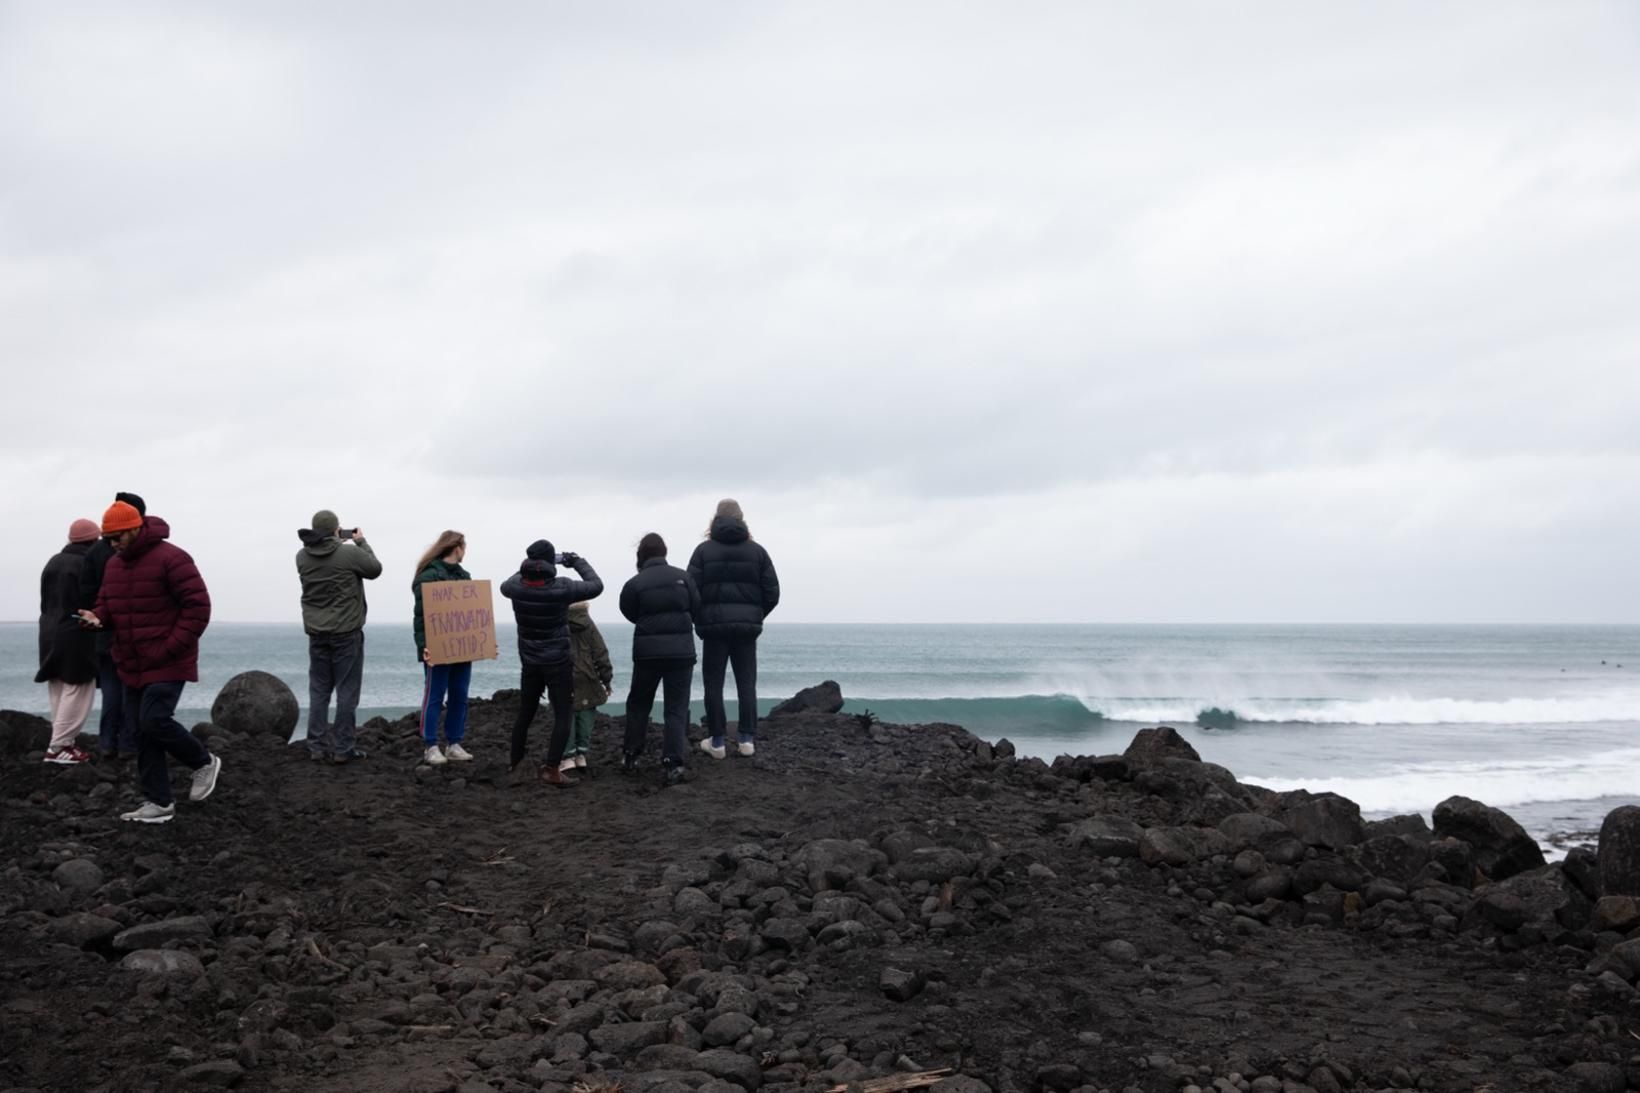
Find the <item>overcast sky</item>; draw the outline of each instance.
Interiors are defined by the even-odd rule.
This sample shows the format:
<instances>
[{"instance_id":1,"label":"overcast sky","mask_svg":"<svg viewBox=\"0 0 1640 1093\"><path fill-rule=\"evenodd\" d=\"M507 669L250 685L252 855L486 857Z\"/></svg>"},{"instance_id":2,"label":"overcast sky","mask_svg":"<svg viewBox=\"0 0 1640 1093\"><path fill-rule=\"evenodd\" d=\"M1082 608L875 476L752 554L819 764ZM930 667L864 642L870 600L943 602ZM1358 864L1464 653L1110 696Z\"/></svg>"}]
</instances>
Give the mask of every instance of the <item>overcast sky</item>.
<instances>
[{"instance_id":1,"label":"overcast sky","mask_svg":"<svg viewBox=\"0 0 1640 1093\"><path fill-rule=\"evenodd\" d=\"M787 621L1640 621L1640 8L1628 3L1309 4L252 3L145 4L0 0L0 351L5 383L0 619L36 616L39 570L77 516L98 516L119 489L141 492L201 565L222 620L297 620L296 532L321 505L364 528L386 563L373 618L408 618L411 562L443 527L466 531L474 576L503 579L538 535L585 554L614 585L630 576L636 539L658 529L682 563L720 496L737 496L782 573Z\"/></svg>"}]
</instances>

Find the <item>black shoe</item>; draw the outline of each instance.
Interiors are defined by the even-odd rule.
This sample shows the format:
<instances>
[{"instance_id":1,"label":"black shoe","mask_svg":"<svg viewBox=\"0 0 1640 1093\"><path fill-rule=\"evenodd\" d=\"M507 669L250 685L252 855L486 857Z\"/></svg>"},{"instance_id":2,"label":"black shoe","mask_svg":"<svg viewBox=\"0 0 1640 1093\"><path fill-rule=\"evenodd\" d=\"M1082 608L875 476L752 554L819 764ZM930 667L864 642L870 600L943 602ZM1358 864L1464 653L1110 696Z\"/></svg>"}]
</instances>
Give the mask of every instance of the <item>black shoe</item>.
<instances>
[{"instance_id":1,"label":"black shoe","mask_svg":"<svg viewBox=\"0 0 1640 1093\"><path fill-rule=\"evenodd\" d=\"M363 760L368 757L368 753L359 748L355 748L345 753L339 754L332 757L332 762L336 764L344 764L351 761Z\"/></svg>"},{"instance_id":2,"label":"black shoe","mask_svg":"<svg viewBox=\"0 0 1640 1093\"><path fill-rule=\"evenodd\" d=\"M662 787L669 787L681 784L686 780L686 770L681 764L667 764L663 766L662 779Z\"/></svg>"},{"instance_id":3,"label":"black shoe","mask_svg":"<svg viewBox=\"0 0 1640 1093\"><path fill-rule=\"evenodd\" d=\"M620 772L624 775L634 775L638 773L639 769L639 756L635 753L624 753L620 768Z\"/></svg>"}]
</instances>

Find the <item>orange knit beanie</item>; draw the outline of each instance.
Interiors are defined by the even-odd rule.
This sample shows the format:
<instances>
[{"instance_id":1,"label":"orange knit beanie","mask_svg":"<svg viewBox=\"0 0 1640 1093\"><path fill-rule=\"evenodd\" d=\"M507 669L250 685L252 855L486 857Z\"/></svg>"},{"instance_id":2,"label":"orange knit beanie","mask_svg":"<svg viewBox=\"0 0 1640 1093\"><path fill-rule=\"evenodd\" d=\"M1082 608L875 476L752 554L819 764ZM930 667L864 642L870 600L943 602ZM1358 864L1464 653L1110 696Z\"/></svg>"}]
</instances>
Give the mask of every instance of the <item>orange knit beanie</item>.
<instances>
[{"instance_id":1,"label":"orange knit beanie","mask_svg":"<svg viewBox=\"0 0 1640 1093\"><path fill-rule=\"evenodd\" d=\"M102 522L102 534L109 535L142 528L144 518L141 513L133 506L124 502L116 502L105 511Z\"/></svg>"}]
</instances>

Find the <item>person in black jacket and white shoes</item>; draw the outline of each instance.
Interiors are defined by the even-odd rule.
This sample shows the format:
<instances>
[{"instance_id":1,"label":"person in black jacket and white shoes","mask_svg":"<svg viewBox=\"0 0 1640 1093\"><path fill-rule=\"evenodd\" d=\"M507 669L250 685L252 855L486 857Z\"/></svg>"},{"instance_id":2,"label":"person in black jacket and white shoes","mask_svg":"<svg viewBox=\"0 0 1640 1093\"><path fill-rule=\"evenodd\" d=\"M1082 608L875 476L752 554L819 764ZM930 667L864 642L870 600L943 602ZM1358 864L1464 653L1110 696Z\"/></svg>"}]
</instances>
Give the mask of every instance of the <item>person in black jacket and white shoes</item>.
<instances>
[{"instance_id":1,"label":"person in black jacket and white shoes","mask_svg":"<svg viewBox=\"0 0 1640 1093\"><path fill-rule=\"evenodd\" d=\"M515 771L525 756L528 731L543 693L547 695L553 711L554 723L546 763L538 773L542 782L560 788L576 784L560 770L573 719L573 654L567 616L570 604L599 597L605 586L587 561L572 553L556 554L551 541L538 540L530 546L519 570L502 584L501 593L512 602L516 622L521 668L520 705L511 740L511 766ZM557 575L555 560L575 570L580 581Z\"/></svg>"},{"instance_id":2,"label":"person in black jacket and white shoes","mask_svg":"<svg viewBox=\"0 0 1640 1093\"><path fill-rule=\"evenodd\" d=\"M780 594L778 579L768 552L752 538L738 502L730 498L719 501L705 541L696 547L686 569L700 592L701 608L696 617L696 630L702 640L702 667L708 738L701 741L699 747L714 759L726 758L726 719L723 693L727 666L732 666L737 687L739 755L752 757L757 725L756 644L767 615L778 605Z\"/></svg>"},{"instance_id":3,"label":"person in black jacket and white shoes","mask_svg":"<svg viewBox=\"0 0 1640 1093\"><path fill-rule=\"evenodd\" d=\"M696 657L692 623L702 603L694 582L684 570L667 564L665 541L653 531L641 539L636 552L638 574L626 583L620 595L620 613L634 624L632 681L627 701L623 773L635 773L644 747L657 684L664 687L663 784L671 785L683 780L689 697Z\"/></svg>"}]
</instances>

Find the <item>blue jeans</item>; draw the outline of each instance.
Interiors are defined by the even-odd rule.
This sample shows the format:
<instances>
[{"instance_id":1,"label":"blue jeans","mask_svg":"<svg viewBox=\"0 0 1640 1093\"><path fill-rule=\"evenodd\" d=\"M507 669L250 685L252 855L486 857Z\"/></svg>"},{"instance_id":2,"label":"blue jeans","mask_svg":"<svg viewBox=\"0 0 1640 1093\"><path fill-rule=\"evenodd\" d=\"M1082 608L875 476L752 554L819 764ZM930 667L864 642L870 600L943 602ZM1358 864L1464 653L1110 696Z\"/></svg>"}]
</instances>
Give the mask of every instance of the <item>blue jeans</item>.
<instances>
[{"instance_id":1,"label":"blue jeans","mask_svg":"<svg viewBox=\"0 0 1640 1093\"><path fill-rule=\"evenodd\" d=\"M211 755L202 742L176 720L174 713L184 687L184 682L155 682L141 688L126 686L123 698L126 707L137 711L137 763L139 780L144 797L152 803L164 806L173 803L167 757L175 758L191 770L198 770L211 763Z\"/></svg>"},{"instance_id":2,"label":"blue jeans","mask_svg":"<svg viewBox=\"0 0 1640 1093\"><path fill-rule=\"evenodd\" d=\"M310 663L310 702L306 745L313 755L349 756L354 751L356 734L356 711L360 698L364 652L364 637L362 629L347 633L309 635ZM328 716L333 691L336 699L336 717L332 723Z\"/></svg>"},{"instance_id":3,"label":"blue jeans","mask_svg":"<svg viewBox=\"0 0 1640 1093\"><path fill-rule=\"evenodd\" d=\"M99 749L106 754L117 752L128 757L137 753L136 729L137 709L124 703L125 686L119 678L110 653L105 650L98 654L98 685L101 693L102 705L99 726Z\"/></svg>"},{"instance_id":4,"label":"blue jeans","mask_svg":"<svg viewBox=\"0 0 1640 1093\"><path fill-rule=\"evenodd\" d=\"M468 692L471 678L472 662L463 662L444 665L424 665L425 684L424 697L421 709L421 727L424 746L431 747L438 743L441 708L444 715L444 736L447 744L457 744L464 738L467 718Z\"/></svg>"}]
</instances>

